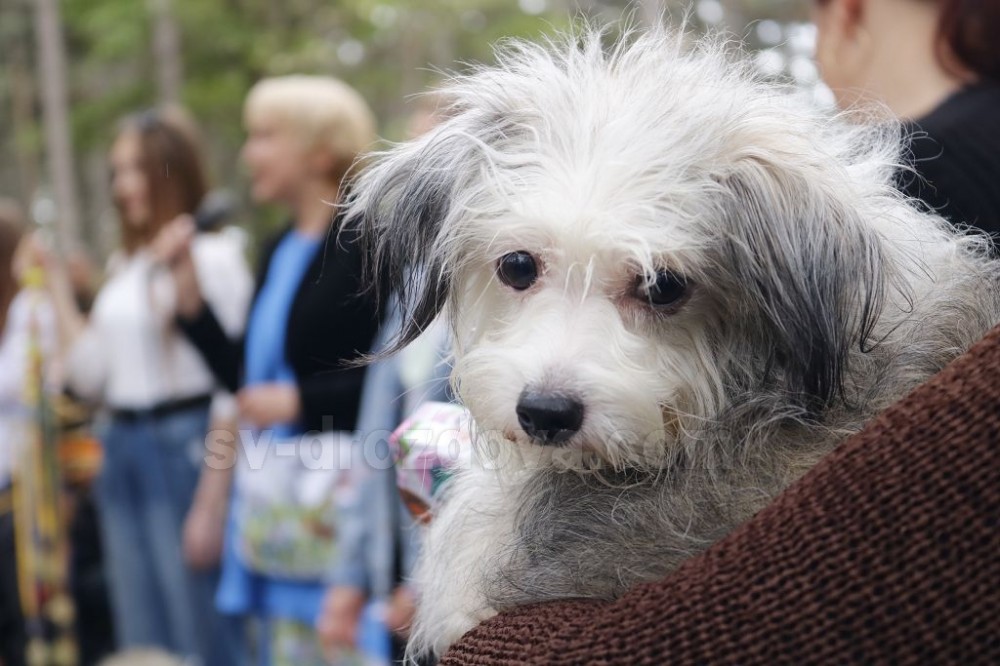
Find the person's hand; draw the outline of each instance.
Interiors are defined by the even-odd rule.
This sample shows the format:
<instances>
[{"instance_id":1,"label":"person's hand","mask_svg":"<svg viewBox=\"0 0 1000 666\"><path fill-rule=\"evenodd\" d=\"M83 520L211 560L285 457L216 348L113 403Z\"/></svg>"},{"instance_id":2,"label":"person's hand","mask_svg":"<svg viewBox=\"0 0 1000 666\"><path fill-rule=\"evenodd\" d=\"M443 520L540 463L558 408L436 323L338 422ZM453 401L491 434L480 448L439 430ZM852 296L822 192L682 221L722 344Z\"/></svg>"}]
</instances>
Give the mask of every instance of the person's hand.
<instances>
[{"instance_id":1,"label":"person's hand","mask_svg":"<svg viewBox=\"0 0 1000 666\"><path fill-rule=\"evenodd\" d=\"M224 499L220 501L213 498L197 498L185 518L182 536L182 548L185 561L195 570L205 570L214 567L220 562L223 544L227 505Z\"/></svg>"},{"instance_id":2,"label":"person's hand","mask_svg":"<svg viewBox=\"0 0 1000 666\"><path fill-rule=\"evenodd\" d=\"M255 385L242 389L237 395L237 401L241 420L249 423L256 428L265 428L275 424L293 422L299 418L301 411L301 404L298 389L294 384L282 383L268 383Z\"/></svg>"},{"instance_id":3,"label":"person's hand","mask_svg":"<svg viewBox=\"0 0 1000 666\"><path fill-rule=\"evenodd\" d=\"M11 269L14 275L22 284L27 280L34 281L36 275L41 278L41 286L46 290L53 306L59 337L59 347L62 352L68 349L86 327L86 319L78 306L69 274L65 265L42 232L35 232L22 239L12 259Z\"/></svg>"},{"instance_id":4,"label":"person's hand","mask_svg":"<svg viewBox=\"0 0 1000 666\"><path fill-rule=\"evenodd\" d=\"M405 585L396 588L386 610L385 622L389 630L401 637L406 638L409 632L416 609L416 598L411 588Z\"/></svg>"},{"instance_id":5,"label":"person's hand","mask_svg":"<svg viewBox=\"0 0 1000 666\"><path fill-rule=\"evenodd\" d=\"M175 284L177 314L186 319L194 318L202 308L202 298L196 270L191 251L191 245L196 232L194 222L190 215L180 215L163 227L150 244L150 252L154 261L170 268Z\"/></svg>"},{"instance_id":6,"label":"person's hand","mask_svg":"<svg viewBox=\"0 0 1000 666\"><path fill-rule=\"evenodd\" d=\"M183 260L190 255L191 244L196 232L194 221L190 215L182 214L164 225L150 243L149 250L154 260L171 267L177 262Z\"/></svg>"},{"instance_id":7,"label":"person's hand","mask_svg":"<svg viewBox=\"0 0 1000 666\"><path fill-rule=\"evenodd\" d=\"M14 276L19 282L23 283L28 273L33 269L41 269L46 273L46 286L51 286L51 281L47 278L60 277L66 272L40 232L34 232L24 236L16 249L12 260L11 269Z\"/></svg>"},{"instance_id":8,"label":"person's hand","mask_svg":"<svg viewBox=\"0 0 1000 666\"><path fill-rule=\"evenodd\" d=\"M324 649L331 654L355 647L359 624L366 600L365 594L357 588L346 586L336 586L328 589L325 595L319 616L316 621L317 634Z\"/></svg>"}]
</instances>

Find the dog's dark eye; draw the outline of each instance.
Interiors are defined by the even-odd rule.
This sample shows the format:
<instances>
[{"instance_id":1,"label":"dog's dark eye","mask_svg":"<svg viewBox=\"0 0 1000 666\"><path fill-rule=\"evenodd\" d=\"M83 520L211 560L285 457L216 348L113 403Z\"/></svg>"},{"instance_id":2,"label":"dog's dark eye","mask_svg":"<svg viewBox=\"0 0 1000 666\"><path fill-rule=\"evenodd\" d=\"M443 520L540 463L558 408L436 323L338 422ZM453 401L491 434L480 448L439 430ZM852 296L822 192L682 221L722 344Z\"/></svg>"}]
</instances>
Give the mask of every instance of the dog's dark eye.
<instances>
[{"instance_id":1,"label":"dog's dark eye","mask_svg":"<svg viewBox=\"0 0 1000 666\"><path fill-rule=\"evenodd\" d=\"M688 294L688 284L684 278L668 270L663 269L658 271L652 284L641 277L636 289L636 297L646 301L655 308L668 308L680 302Z\"/></svg>"},{"instance_id":2,"label":"dog's dark eye","mask_svg":"<svg viewBox=\"0 0 1000 666\"><path fill-rule=\"evenodd\" d=\"M502 256L498 262L496 272L499 279L505 284L516 290L524 290L528 288L536 281L538 274L536 260L526 251L515 251Z\"/></svg>"}]
</instances>

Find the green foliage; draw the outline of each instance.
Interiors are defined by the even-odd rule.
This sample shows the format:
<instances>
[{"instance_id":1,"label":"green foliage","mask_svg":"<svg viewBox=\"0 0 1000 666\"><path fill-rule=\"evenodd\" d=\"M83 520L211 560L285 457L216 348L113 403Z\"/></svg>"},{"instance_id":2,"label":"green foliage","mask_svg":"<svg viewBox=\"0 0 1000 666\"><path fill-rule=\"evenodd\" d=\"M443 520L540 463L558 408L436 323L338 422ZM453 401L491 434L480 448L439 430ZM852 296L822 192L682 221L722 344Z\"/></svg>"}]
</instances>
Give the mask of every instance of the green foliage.
<instances>
[{"instance_id":1,"label":"green foliage","mask_svg":"<svg viewBox=\"0 0 1000 666\"><path fill-rule=\"evenodd\" d=\"M394 139L402 138L410 107L406 99L438 80L438 71L454 68L456 62L489 60L493 41L508 36L534 36L567 23L567 12L546 16L529 16L508 0L442 0L431 4L383 0L172 0L172 11L180 31L184 78L182 100L202 126L216 180L239 191L238 149L242 141L241 101L252 84L262 77L297 72L335 75L355 86L369 100L379 119L382 134ZM61 0L69 64L74 141L79 155L107 149L118 119L131 112L157 104L152 39L152 20L147 0ZM251 231L274 225L280 213L256 211L250 223Z\"/></svg>"},{"instance_id":2,"label":"green foliage","mask_svg":"<svg viewBox=\"0 0 1000 666\"><path fill-rule=\"evenodd\" d=\"M248 89L262 77L297 72L336 75L356 87L371 104L379 120L382 135L392 140L405 137L407 116L414 110L409 98L435 84L442 72L461 67L461 63L490 61L494 42L512 36L532 37L566 27L582 5L603 16L619 16L629 3L625 0L545 0L540 3L547 11L536 16L519 8L539 3L509 0L437 0L430 2L391 0L169 0L180 35L183 72L182 100L201 125L216 182L242 192L238 153L243 137L240 107ZM153 52L153 0L60 0L67 52L73 136L82 183L92 184L83 190L87 226L93 244L99 216L107 209L106 192L92 191L103 179L100 159L113 137L117 121L128 113L157 104L156 67ZM0 0L0 58L14 49L30 58L34 48L30 18L34 0ZM15 138L7 121L11 70L0 64L0 151L18 147L21 156L39 153L40 135L37 108L34 127L23 126ZM723 0L727 7L743 7L747 19L770 6L786 14L801 10L800 0ZM254 210L248 225L254 234L278 221L281 212ZM9 188L12 180L0 162L0 188ZM679 7L683 0L664 0L666 6Z\"/></svg>"}]
</instances>

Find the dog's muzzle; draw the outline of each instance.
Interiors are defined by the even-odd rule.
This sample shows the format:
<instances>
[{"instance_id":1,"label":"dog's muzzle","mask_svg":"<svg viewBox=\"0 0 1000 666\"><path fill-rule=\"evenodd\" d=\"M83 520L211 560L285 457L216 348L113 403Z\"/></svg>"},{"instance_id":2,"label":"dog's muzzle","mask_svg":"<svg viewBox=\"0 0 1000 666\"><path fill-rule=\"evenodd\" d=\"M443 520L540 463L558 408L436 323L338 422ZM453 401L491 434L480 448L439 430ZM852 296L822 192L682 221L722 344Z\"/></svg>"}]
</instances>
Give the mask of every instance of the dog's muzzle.
<instances>
[{"instance_id":1,"label":"dog's muzzle","mask_svg":"<svg viewBox=\"0 0 1000 666\"><path fill-rule=\"evenodd\" d=\"M550 445L563 443L572 437L582 426L584 415L584 404L576 398L568 395L530 391L526 389L520 394L516 410L518 420L524 432L540 443Z\"/></svg>"}]
</instances>

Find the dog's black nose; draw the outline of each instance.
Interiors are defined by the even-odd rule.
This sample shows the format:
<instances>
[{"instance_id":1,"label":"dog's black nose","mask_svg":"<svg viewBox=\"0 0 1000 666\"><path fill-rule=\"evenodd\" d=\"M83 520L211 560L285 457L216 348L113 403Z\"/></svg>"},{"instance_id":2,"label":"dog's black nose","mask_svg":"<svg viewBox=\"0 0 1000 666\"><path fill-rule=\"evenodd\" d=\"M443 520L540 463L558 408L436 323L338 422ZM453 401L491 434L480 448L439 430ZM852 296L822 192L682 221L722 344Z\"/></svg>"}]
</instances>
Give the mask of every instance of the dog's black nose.
<instances>
[{"instance_id":1,"label":"dog's black nose","mask_svg":"<svg viewBox=\"0 0 1000 666\"><path fill-rule=\"evenodd\" d=\"M525 391L520 395L516 410L520 425L527 434L545 444L558 444L567 440L581 428L584 415L584 405L575 398L563 395Z\"/></svg>"}]
</instances>

